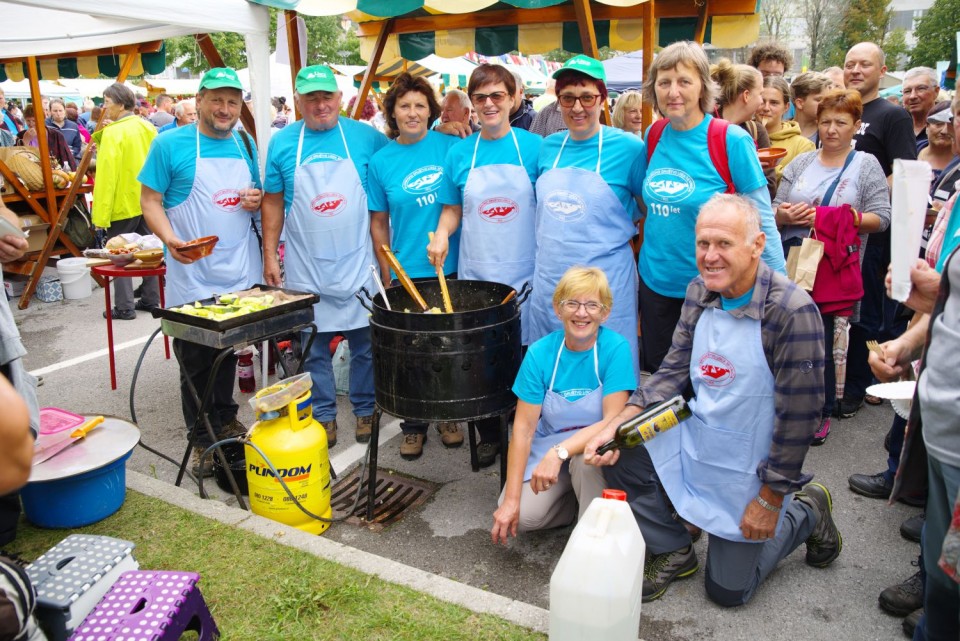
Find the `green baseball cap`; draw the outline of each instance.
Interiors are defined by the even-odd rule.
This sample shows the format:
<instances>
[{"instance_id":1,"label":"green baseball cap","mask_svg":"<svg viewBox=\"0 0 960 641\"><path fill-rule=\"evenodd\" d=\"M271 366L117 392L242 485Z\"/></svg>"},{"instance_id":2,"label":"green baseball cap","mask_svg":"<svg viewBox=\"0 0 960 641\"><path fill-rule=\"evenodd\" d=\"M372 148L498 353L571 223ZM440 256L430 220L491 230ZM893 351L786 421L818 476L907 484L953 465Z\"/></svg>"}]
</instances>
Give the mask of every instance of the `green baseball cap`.
<instances>
[{"instance_id":1,"label":"green baseball cap","mask_svg":"<svg viewBox=\"0 0 960 641\"><path fill-rule=\"evenodd\" d=\"M206 72L202 78L199 85L199 89L235 88L242 91L243 88L235 70L231 68L222 67L220 68L213 68Z\"/></svg>"},{"instance_id":2,"label":"green baseball cap","mask_svg":"<svg viewBox=\"0 0 960 641\"><path fill-rule=\"evenodd\" d=\"M570 70L577 71L602 82L606 83L606 76L604 67L598 60L582 54L573 57L566 61L562 67L552 74L552 78L557 78L562 72Z\"/></svg>"},{"instance_id":3,"label":"green baseball cap","mask_svg":"<svg viewBox=\"0 0 960 641\"><path fill-rule=\"evenodd\" d=\"M334 92L339 90L337 83L332 70L327 65L313 65L301 69L297 75L295 84L296 92L301 95L317 91Z\"/></svg>"}]
</instances>

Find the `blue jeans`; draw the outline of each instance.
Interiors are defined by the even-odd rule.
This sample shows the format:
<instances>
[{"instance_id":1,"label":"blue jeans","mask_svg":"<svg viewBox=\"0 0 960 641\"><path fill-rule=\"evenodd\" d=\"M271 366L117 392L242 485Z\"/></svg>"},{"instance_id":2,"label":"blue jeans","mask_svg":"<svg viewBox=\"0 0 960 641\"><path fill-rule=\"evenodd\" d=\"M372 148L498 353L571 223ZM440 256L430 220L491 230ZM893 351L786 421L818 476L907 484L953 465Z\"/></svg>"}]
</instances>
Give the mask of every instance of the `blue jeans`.
<instances>
[{"instance_id":1,"label":"blue jeans","mask_svg":"<svg viewBox=\"0 0 960 641\"><path fill-rule=\"evenodd\" d=\"M927 641L956 641L960 636L960 586L944 573L938 565L945 535L949 527L960 484L960 467L955 467L939 461L931 456L928 460L928 472L929 484L925 524L922 537L923 562L926 573L924 591L925 629Z\"/></svg>"},{"instance_id":2,"label":"blue jeans","mask_svg":"<svg viewBox=\"0 0 960 641\"><path fill-rule=\"evenodd\" d=\"M349 397L356 417L372 416L375 404L370 327L363 327L357 329L338 332L318 332L304 361L304 370L310 373L312 380L312 389L313 417L320 422L328 422L334 420L337 414L335 382L329 345L332 339L338 334L343 335L349 344L351 357L350 362ZM301 341L305 344L309 334L304 331Z\"/></svg>"}]
</instances>

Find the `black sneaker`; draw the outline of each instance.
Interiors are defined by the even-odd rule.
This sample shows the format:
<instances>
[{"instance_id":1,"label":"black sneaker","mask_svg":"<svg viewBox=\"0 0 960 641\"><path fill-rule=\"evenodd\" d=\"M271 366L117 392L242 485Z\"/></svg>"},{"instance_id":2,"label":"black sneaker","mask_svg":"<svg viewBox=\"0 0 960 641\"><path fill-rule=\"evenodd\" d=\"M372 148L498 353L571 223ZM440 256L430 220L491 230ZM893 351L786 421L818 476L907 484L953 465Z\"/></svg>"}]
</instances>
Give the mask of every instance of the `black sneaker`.
<instances>
[{"instance_id":1,"label":"black sneaker","mask_svg":"<svg viewBox=\"0 0 960 641\"><path fill-rule=\"evenodd\" d=\"M819 483L811 483L795 494L794 499L801 502L811 508L816 518L816 524L812 532L806 541L806 563L814 567L823 568L831 564L839 555L842 549L842 537L832 517L832 498L828 489Z\"/></svg>"},{"instance_id":2,"label":"black sneaker","mask_svg":"<svg viewBox=\"0 0 960 641\"><path fill-rule=\"evenodd\" d=\"M925 520L925 513L922 512L914 516L904 520L901 524L900 529L901 536L906 539L920 544L922 530Z\"/></svg>"},{"instance_id":3,"label":"black sneaker","mask_svg":"<svg viewBox=\"0 0 960 641\"><path fill-rule=\"evenodd\" d=\"M892 482L888 481L884 473L881 472L873 475L859 474L853 474L848 479L848 483L851 490L856 493L871 498L879 498L884 499L889 498L892 488Z\"/></svg>"},{"instance_id":4,"label":"black sneaker","mask_svg":"<svg viewBox=\"0 0 960 641\"><path fill-rule=\"evenodd\" d=\"M691 576L696 573L699 568L698 561L692 545L683 549L651 556L644 569L644 578L642 592L642 602L647 603L660 598L674 580Z\"/></svg>"},{"instance_id":5,"label":"black sneaker","mask_svg":"<svg viewBox=\"0 0 960 641\"><path fill-rule=\"evenodd\" d=\"M478 463L480 468L485 468L493 465L500 450L500 444L496 442L481 442L477 447Z\"/></svg>"},{"instance_id":6,"label":"black sneaker","mask_svg":"<svg viewBox=\"0 0 960 641\"><path fill-rule=\"evenodd\" d=\"M838 400L834 411L834 415L840 418L851 418L855 416L863 405L863 398L857 399L850 399L845 397Z\"/></svg>"},{"instance_id":7,"label":"black sneaker","mask_svg":"<svg viewBox=\"0 0 960 641\"><path fill-rule=\"evenodd\" d=\"M153 305L145 303L142 298L135 303L135 310L142 311L151 312L159 307L157 305Z\"/></svg>"},{"instance_id":8,"label":"black sneaker","mask_svg":"<svg viewBox=\"0 0 960 641\"><path fill-rule=\"evenodd\" d=\"M920 620L924 613L924 609L921 608L912 612L905 617L902 623L902 628L905 635L911 639L914 637L915 630Z\"/></svg>"},{"instance_id":9,"label":"black sneaker","mask_svg":"<svg viewBox=\"0 0 960 641\"><path fill-rule=\"evenodd\" d=\"M111 311L111 315L113 320L134 320L138 317L135 310L128 310L122 311L114 307ZM103 318L107 319L107 313L105 310L102 314Z\"/></svg>"},{"instance_id":10,"label":"black sneaker","mask_svg":"<svg viewBox=\"0 0 960 641\"><path fill-rule=\"evenodd\" d=\"M923 584L920 570L901 583L888 587L881 592L878 598L878 602L881 608L893 615L903 617L923 606Z\"/></svg>"}]
</instances>

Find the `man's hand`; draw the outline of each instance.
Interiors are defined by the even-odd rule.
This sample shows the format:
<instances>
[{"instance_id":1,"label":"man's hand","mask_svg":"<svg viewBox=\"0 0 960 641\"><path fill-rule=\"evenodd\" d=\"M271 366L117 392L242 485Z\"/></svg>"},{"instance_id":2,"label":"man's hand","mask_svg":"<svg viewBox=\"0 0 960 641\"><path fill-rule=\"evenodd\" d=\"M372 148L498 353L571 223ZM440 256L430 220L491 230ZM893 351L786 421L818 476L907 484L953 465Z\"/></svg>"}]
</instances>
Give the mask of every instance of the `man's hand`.
<instances>
[{"instance_id":1,"label":"man's hand","mask_svg":"<svg viewBox=\"0 0 960 641\"><path fill-rule=\"evenodd\" d=\"M763 507L755 500L750 500L745 510L741 521L740 528L743 535L747 540L764 541L769 539L774 536L779 513L767 509Z\"/></svg>"},{"instance_id":2,"label":"man's hand","mask_svg":"<svg viewBox=\"0 0 960 641\"><path fill-rule=\"evenodd\" d=\"M11 235L0 236L0 263L6 263L18 260L25 254L28 246L28 240Z\"/></svg>"},{"instance_id":3,"label":"man's hand","mask_svg":"<svg viewBox=\"0 0 960 641\"><path fill-rule=\"evenodd\" d=\"M587 464L600 467L605 466L611 466L615 464L619 458L620 453L619 449L615 449L600 456L597 455L597 449L615 436L616 429L619 424L614 417L597 435L586 444L583 455L584 460Z\"/></svg>"},{"instance_id":4,"label":"man's hand","mask_svg":"<svg viewBox=\"0 0 960 641\"><path fill-rule=\"evenodd\" d=\"M449 122L438 125L435 129L437 132L449 135L455 135L461 138L465 138L473 133L471 129L460 122L454 121L447 121Z\"/></svg>"},{"instance_id":5,"label":"man's hand","mask_svg":"<svg viewBox=\"0 0 960 641\"><path fill-rule=\"evenodd\" d=\"M247 211L256 211L260 209L263 192L256 188L251 187L242 190L241 200L243 209Z\"/></svg>"},{"instance_id":6,"label":"man's hand","mask_svg":"<svg viewBox=\"0 0 960 641\"><path fill-rule=\"evenodd\" d=\"M928 314L932 312L939 291L941 276L937 271L929 266L924 260L918 259L910 269L911 285L910 293L904 304L915 311ZM892 289L892 265L888 270L885 280L887 295L891 297Z\"/></svg>"},{"instance_id":7,"label":"man's hand","mask_svg":"<svg viewBox=\"0 0 960 641\"><path fill-rule=\"evenodd\" d=\"M176 237L163 241L167 248L169 255L182 264L191 264L196 261L187 257L179 253L177 249L183 246L186 242Z\"/></svg>"},{"instance_id":8,"label":"man's hand","mask_svg":"<svg viewBox=\"0 0 960 641\"><path fill-rule=\"evenodd\" d=\"M266 284L276 287L280 287L282 286L280 265L277 257L265 254L264 259L263 277Z\"/></svg>"},{"instance_id":9,"label":"man's hand","mask_svg":"<svg viewBox=\"0 0 960 641\"><path fill-rule=\"evenodd\" d=\"M883 351L883 358L871 351L868 356L868 363L875 377L883 383L900 380L906 368L910 366L914 350L899 338L884 343L880 346Z\"/></svg>"}]
</instances>

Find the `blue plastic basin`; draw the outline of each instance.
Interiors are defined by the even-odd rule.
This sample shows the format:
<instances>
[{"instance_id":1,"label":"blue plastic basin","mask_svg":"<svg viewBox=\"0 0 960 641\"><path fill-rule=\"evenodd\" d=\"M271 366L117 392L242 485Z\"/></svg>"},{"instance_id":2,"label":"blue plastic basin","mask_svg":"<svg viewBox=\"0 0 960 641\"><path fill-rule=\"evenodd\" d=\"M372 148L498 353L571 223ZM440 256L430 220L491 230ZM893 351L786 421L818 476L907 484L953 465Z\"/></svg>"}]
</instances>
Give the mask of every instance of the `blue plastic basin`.
<instances>
[{"instance_id":1,"label":"blue plastic basin","mask_svg":"<svg viewBox=\"0 0 960 641\"><path fill-rule=\"evenodd\" d=\"M98 522L116 512L125 501L125 462L133 452L129 452L120 458L102 467L74 476L53 480L28 483L20 492L25 515L31 523L43 528L74 528Z\"/></svg>"}]
</instances>

